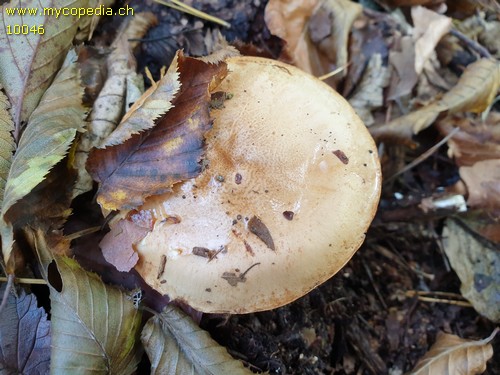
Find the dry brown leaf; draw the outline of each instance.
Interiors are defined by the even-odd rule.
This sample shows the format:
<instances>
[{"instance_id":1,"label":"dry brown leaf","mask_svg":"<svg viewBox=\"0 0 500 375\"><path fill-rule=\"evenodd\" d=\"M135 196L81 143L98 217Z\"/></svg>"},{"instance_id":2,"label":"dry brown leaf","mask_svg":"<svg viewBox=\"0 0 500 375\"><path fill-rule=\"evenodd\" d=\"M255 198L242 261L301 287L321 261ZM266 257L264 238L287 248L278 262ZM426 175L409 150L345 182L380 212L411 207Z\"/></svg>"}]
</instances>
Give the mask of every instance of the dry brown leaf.
<instances>
[{"instance_id":1,"label":"dry brown leaf","mask_svg":"<svg viewBox=\"0 0 500 375\"><path fill-rule=\"evenodd\" d=\"M321 54L327 57L328 64L322 63L324 70L319 72L312 72L316 75L322 75L328 73L336 68L344 66L348 63L348 44L350 32L355 19L362 13L362 5L348 0L325 0L321 5L312 15L309 25L309 35L311 40L317 47ZM326 81L333 84L346 74L345 70L331 81ZM318 24L324 24L320 30L316 28Z\"/></svg>"},{"instance_id":2,"label":"dry brown leaf","mask_svg":"<svg viewBox=\"0 0 500 375\"><path fill-rule=\"evenodd\" d=\"M10 104L7 98L2 91L2 87L0 84L0 212L2 208L4 191L7 180L8 173L10 168L15 147L14 140L12 136L12 132L14 129L14 123L9 112Z\"/></svg>"},{"instance_id":3,"label":"dry brown leaf","mask_svg":"<svg viewBox=\"0 0 500 375\"><path fill-rule=\"evenodd\" d=\"M459 171L461 179L465 182L468 190L468 197L467 202L468 206L475 208L500 209L500 159L495 159L493 160L485 160L476 162L474 165L460 167Z\"/></svg>"},{"instance_id":4,"label":"dry brown leaf","mask_svg":"<svg viewBox=\"0 0 500 375\"><path fill-rule=\"evenodd\" d=\"M112 227L110 232L105 235L99 245L102 251L104 257L107 262L114 265L119 272L128 272L134 267L139 259L138 253L134 251L134 244L141 240L148 232L148 230L139 226L128 220L121 220Z\"/></svg>"},{"instance_id":5,"label":"dry brown leaf","mask_svg":"<svg viewBox=\"0 0 500 375\"><path fill-rule=\"evenodd\" d=\"M443 375L453 375L458 374L469 375L480 374L486 370L486 362L493 356L493 350L490 342L492 341L499 329L497 328L488 338L476 341L463 339L455 335L447 334L442 332L438 333L436 342L408 375L438 374Z\"/></svg>"},{"instance_id":6,"label":"dry brown leaf","mask_svg":"<svg viewBox=\"0 0 500 375\"><path fill-rule=\"evenodd\" d=\"M207 64L197 59L186 58L180 53L178 59L181 88L173 103L174 107L151 129L135 135L123 143L103 149L94 149L89 156L87 167L90 174L100 183L98 201L104 209L130 209L139 206L146 197L169 191L172 185L180 181L194 177L201 172L201 160L204 142L204 134L211 126L208 106L210 98L208 88L213 80L219 80L225 75L226 67L223 63L219 65Z\"/></svg>"},{"instance_id":7,"label":"dry brown leaf","mask_svg":"<svg viewBox=\"0 0 500 375\"><path fill-rule=\"evenodd\" d=\"M409 36L404 36L399 38L399 48L392 48L389 53L389 60L394 70L394 74L391 75L391 82L387 96L390 101L410 94L418 80L418 76L415 70L415 47L412 38Z\"/></svg>"},{"instance_id":8,"label":"dry brown leaf","mask_svg":"<svg viewBox=\"0 0 500 375\"><path fill-rule=\"evenodd\" d=\"M383 66L382 61L382 56L379 54L373 54L370 60L361 81L358 85L353 95L349 100L349 102L353 107L366 125L369 126L374 123L374 119L371 113L372 109L380 108L383 104L383 89L388 85L389 79L389 73L387 67Z\"/></svg>"},{"instance_id":9,"label":"dry brown leaf","mask_svg":"<svg viewBox=\"0 0 500 375\"><path fill-rule=\"evenodd\" d=\"M439 14L421 6L417 6L412 8L411 12L414 25L414 34L413 36L415 44L415 70L418 76L422 71L426 62L434 52L436 46L441 38L448 33L451 28L452 22L451 18Z\"/></svg>"},{"instance_id":10,"label":"dry brown leaf","mask_svg":"<svg viewBox=\"0 0 500 375\"><path fill-rule=\"evenodd\" d=\"M75 157L74 166L78 173L78 179L74 189L74 197L92 189L92 179L85 170L85 166L89 151L94 147L99 145L116 127L123 115L124 108L129 108L129 104L134 103L127 101L138 99L128 97L131 90L130 82L142 82L142 77L136 73L136 62L131 50L133 45L128 39L141 38L147 30L148 23L157 21L148 13L139 13L128 22L124 22L122 27L112 45L112 52L108 55L107 62L108 76L97 98L93 104L93 108L89 119L88 130L80 139ZM139 89L141 95L144 88Z\"/></svg>"},{"instance_id":11,"label":"dry brown leaf","mask_svg":"<svg viewBox=\"0 0 500 375\"><path fill-rule=\"evenodd\" d=\"M451 116L442 120L437 123L437 127L443 136L448 135L455 127L459 127L460 131L448 140L448 157L454 158L454 162L459 166L471 166L480 161L492 159L500 159L500 127L497 125L500 124L500 112L491 112L484 122L479 119L475 120L462 116Z\"/></svg>"},{"instance_id":12,"label":"dry brown leaf","mask_svg":"<svg viewBox=\"0 0 500 375\"><path fill-rule=\"evenodd\" d=\"M289 1L279 0L270 0L266 6L265 11L265 21L271 33L286 41L287 44L285 48L288 54L292 59L292 63L304 70L312 74L316 69L312 65L311 60L315 61L311 55L312 46L308 34L307 25L310 18L319 2L318 0L293 0Z\"/></svg>"},{"instance_id":13,"label":"dry brown leaf","mask_svg":"<svg viewBox=\"0 0 500 375\"><path fill-rule=\"evenodd\" d=\"M479 113L485 110L492 102L500 86L500 63L492 59L481 59L469 65L456 85L449 91L438 101L414 111L407 115L398 118L386 124L376 127L371 128L372 136L378 139L396 139L405 141L409 141L414 133L416 134L430 126L442 113L451 114L462 112L472 112Z\"/></svg>"}]
</instances>

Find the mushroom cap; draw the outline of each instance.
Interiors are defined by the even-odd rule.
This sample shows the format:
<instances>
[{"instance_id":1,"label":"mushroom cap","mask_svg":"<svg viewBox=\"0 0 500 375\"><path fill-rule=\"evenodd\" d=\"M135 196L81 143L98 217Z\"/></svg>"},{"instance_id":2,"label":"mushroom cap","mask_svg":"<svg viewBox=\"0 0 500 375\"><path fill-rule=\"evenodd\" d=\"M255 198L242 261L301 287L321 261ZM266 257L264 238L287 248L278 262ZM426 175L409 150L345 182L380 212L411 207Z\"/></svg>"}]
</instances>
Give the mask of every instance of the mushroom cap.
<instances>
[{"instance_id":1,"label":"mushroom cap","mask_svg":"<svg viewBox=\"0 0 500 375\"><path fill-rule=\"evenodd\" d=\"M206 135L206 158L208 165L197 178L175 185L171 193L149 199L141 208L143 214L152 214L157 220L153 229L136 247L140 259L136 268L146 282L161 293L183 301L202 312L245 313L276 308L297 299L325 281L341 269L363 242L378 205L381 185L381 173L375 144L365 126L345 99L321 81L294 67L277 61L252 57L235 57L227 60L229 74L217 89L233 95L221 108L212 110L215 125Z\"/></svg>"}]
</instances>

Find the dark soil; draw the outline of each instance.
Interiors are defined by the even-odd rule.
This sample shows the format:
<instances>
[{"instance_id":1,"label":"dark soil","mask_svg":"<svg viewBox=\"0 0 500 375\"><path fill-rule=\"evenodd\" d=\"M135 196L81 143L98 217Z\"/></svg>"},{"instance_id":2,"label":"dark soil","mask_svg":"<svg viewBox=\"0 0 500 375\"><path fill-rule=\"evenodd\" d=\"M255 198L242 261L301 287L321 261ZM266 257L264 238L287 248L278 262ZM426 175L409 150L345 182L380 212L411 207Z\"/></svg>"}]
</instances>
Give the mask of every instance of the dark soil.
<instances>
[{"instance_id":1,"label":"dark soil","mask_svg":"<svg viewBox=\"0 0 500 375\"><path fill-rule=\"evenodd\" d=\"M471 339L485 338L494 330L494 324L478 315L474 309L449 303L433 303L420 301L406 292L413 291L439 291L455 293L460 300L460 282L449 266L440 248L441 217L426 217L414 209L422 197L437 186L450 185L457 176L457 171L438 155L407 174L403 175L391 185L385 185L378 214L368 234L366 242L349 263L333 278L294 303L275 310L252 314L226 316L205 314L200 324L235 357L241 359L254 371L278 374L401 374L410 370L435 341L438 332L443 331ZM203 55L207 52L203 40L206 31L218 27L152 2L131 0L130 5L139 10L150 10L159 17L159 24L146 35L136 55L141 72L146 66L157 76L161 66L168 65L176 50L182 48L187 55ZM192 4L208 13L229 21L234 25L230 30L220 29L229 41L252 44L244 49L277 58L281 47L280 41L271 36L264 23L263 14L266 1L196 0ZM495 357L489 362L487 374L500 374L500 346L498 338L494 344ZM96 33L102 38L116 30L119 19L113 19L100 26ZM426 131L422 138L432 143L434 134ZM397 191L407 198L397 202L393 194ZM391 154L397 157L397 150Z\"/></svg>"}]
</instances>

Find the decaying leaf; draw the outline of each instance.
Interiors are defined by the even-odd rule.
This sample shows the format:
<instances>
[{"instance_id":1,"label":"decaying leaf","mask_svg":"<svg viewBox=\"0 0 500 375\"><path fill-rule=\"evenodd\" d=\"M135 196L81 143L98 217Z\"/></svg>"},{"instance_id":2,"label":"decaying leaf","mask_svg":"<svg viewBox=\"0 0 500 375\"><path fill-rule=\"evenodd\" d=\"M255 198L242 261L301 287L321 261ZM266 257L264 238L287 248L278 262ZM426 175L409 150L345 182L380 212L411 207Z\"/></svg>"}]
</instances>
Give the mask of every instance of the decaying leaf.
<instances>
[{"instance_id":1,"label":"decaying leaf","mask_svg":"<svg viewBox=\"0 0 500 375\"><path fill-rule=\"evenodd\" d=\"M2 311L0 322L0 373L5 374L48 374L50 362L50 344L51 340L50 331L50 323L47 319L47 315L43 309L37 307L37 302L35 296L31 294L26 294L22 289L17 298L10 292L5 308ZM0 290L0 295L4 295L5 283Z\"/></svg>"},{"instance_id":2,"label":"decaying leaf","mask_svg":"<svg viewBox=\"0 0 500 375\"><path fill-rule=\"evenodd\" d=\"M0 211L2 208L4 190L7 180L7 176L10 168L15 145L12 135L14 128L14 124L9 112L10 105L7 98L2 91L2 87L0 84Z\"/></svg>"},{"instance_id":3,"label":"decaying leaf","mask_svg":"<svg viewBox=\"0 0 500 375\"><path fill-rule=\"evenodd\" d=\"M294 65L316 76L321 76L347 64L347 43L351 27L355 19L362 12L362 5L346 0L308 1L296 1L270 0L266 7L265 19L271 33L286 41L285 54L281 57L286 61L286 56L290 56ZM335 80L326 82L335 84Z\"/></svg>"},{"instance_id":4,"label":"decaying leaf","mask_svg":"<svg viewBox=\"0 0 500 375\"><path fill-rule=\"evenodd\" d=\"M141 339L150 360L152 374L185 374L205 375L213 374L228 375L251 374L253 373L244 367L241 362L234 359L229 355L226 349L214 341L207 332L198 327L190 318L179 309L169 304L162 313L149 319L142 332Z\"/></svg>"},{"instance_id":5,"label":"decaying leaf","mask_svg":"<svg viewBox=\"0 0 500 375\"><path fill-rule=\"evenodd\" d=\"M500 254L498 251L497 246L469 230L464 222L448 219L443 232L443 243L445 252L453 269L454 269L461 281L461 292L464 297L468 299L477 311L491 320L496 322L500 322L500 310L498 307L498 297L500 294Z\"/></svg>"},{"instance_id":6,"label":"decaying leaf","mask_svg":"<svg viewBox=\"0 0 500 375\"><path fill-rule=\"evenodd\" d=\"M127 220L121 220L113 226L100 243L100 247L102 251L103 255L107 262L114 265L118 271L127 272L131 270L136 264L139 259L137 252L134 252L133 245L142 239L149 231Z\"/></svg>"},{"instance_id":7,"label":"decaying leaf","mask_svg":"<svg viewBox=\"0 0 500 375\"><path fill-rule=\"evenodd\" d=\"M85 110L81 103L83 90L79 82L79 75L75 64L76 56L71 50L62 68L51 85L44 94L39 105L30 117L28 125L21 138L10 169L6 185L0 220L0 232L2 236L2 249L5 262L8 263L12 242L12 222L9 216L13 212L9 212L17 202L33 190L45 177L54 166L63 159L71 145L77 132L82 129Z\"/></svg>"},{"instance_id":8,"label":"decaying leaf","mask_svg":"<svg viewBox=\"0 0 500 375\"><path fill-rule=\"evenodd\" d=\"M422 6L417 6L412 8L411 12L414 25L414 32L413 36L415 43L415 70L418 76L422 71L426 62L434 52L436 46L441 38L451 30L452 19L443 15L441 15Z\"/></svg>"},{"instance_id":9,"label":"decaying leaf","mask_svg":"<svg viewBox=\"0 0 500 375\"><path fill-rule=\"evenodd\" d=\"M180 54L178 60L181 88L173 103L174 107L151 129L135 135L123 143L103 149L95 149L90 153L87 168L94 179L100 183L98 194L98 202L104 209L130 209L139 206L147 196L156 195L169 191L174 183L194 177L201 172L201 157L203 152L204 134L211 126L208 106L210 101L209 86L213 80L221 80L226 70L225 64L213 65L191 58L187 58Z\"/></svg>"},{"instance_id":10,"label":"decaying leaf","mask_svg":"<svg viewBox=\"0 0 500 375\"><path fill-rule=\"evenodd\" d=\"M84 271L75 260L61 256L48 266L48 277L50 289L52 331L51 372L64 374L71 373L76 369L83 373L130 374L134 372L141 357L141 351L138 346L141 314L133 305L124 292L116 288L105 285L97 275Z\"/></svg>"},{"instance_id":11,"label":"decaying leaf","mask_svg":"<svg viewBox=\"0 0 500 375\"><path fill-rule=\"evenodd\" d=\"M271 33L286 41L286 50L295 65L306 71L313 73L314 70L309 59L313 59L310 53L312 46L308 35L308 31L307 27L309 19L319 2L318 0L294 1L270 0L266 6L265 13L265 22Z\"/></svg>"},{"instance_id":12,"label":"decaying leaf","mask_svg":"<svg viewBox=\"0 0 500 375\"><path fill-rule=\"evenodd\" d=\"M485 110L491 103L495 97L497 92L500 87L500 62L490 59L481 59L469 65L461 77L458 83L439 100L429 105L412 112L405 116L400 117L384 125L371 129L371 133L375 138L386 139L393 138L407 140L429 126L442 114L453 114L459 112L472 112L479 113Z\"/></svg>"},{"instance_id":13,"label":"decaying leaf","mask_svg":"<svg viewBox=\"0 0 500 375\"><path fill-rule=\"evenodd\" d=\"M425 355L419 361L416 366L408 375L438 374L443 375L463 374L464 375L474 375L483 373L486 369L486 362L492 357L493 353L491 342L495 336L499 329L497 328L490 336L485 339L476 341L463 339L455 335L439 332L435 343Z\"/></svg>"},{"instance_id":14,"label":"decaying leaf","mask_svg":"<svg viewBox=\"0 0 500 375\"><path fill-rule=\"evenodd\" d=\"M467 203L469 207L492 209L500 209L500 159L494 159L492 160L485 160L476 162L474 165L460 167L459 171L461 179L463 180L467 187L468 195Z\"/></svg>"},{"instance_id":15,"label":"decaying leaf","mask_svg":"<svg viewBox=\"0 0 500 375\"><path fill-rule=\"evenodd\" d=\"M101 16L94 14L93 16L80 17L80 22L78 26L78 32L75 36L75 42L82 42L86 40L90 40ZM101 5L106 8L112 6L115 0L88 0L88 5L85 5L89 8L97 8Z\"/></svg>"},{"instance_id":16,"label":"decaying leaf","mask_svg":"<svg viewBox=\"0 0 500 375\"><path fill-rule=\"evenodd\" d=\"M137 100L124 116L115 130L98 145L99 149L120 144L131 138L134 135L144 131L150 129L154 126L157 119L169 111L172 107L172 101L180 88L178 68L178 53L171 64L165 75L157 82L153 82L152 86Z\"/></svg>"},{"instance_id":17,"label":"decaying leaf","mask_svg":"<svg viewBox=\"0 0 500 375\"><path fill-rule=\"evenodd\" d=\"M88 129L80 139L75 157L74 165L78 172L78 178L75 187L74 197L92 189L92 179L86 171L85 166L89 151L94 147L99 146L102 142L116 127L125 112L144 92L142 76L136 73L136 62L131 50L137 44L128 39L141 39L149 27L157 21L150 13L139 13L134 17L123 23L111 47L112 51L107 58L107 64L108 76L93 106L89 121Z\"/></svg>"},{"instance_id":18,"label":"decaying leaf","mask_svg":"<svg viewBox=\"0 0 500 375\"><path fill-rule=\"evenodd\" d=\"M391 76L391 83L387 95L388 100L393 100L410 94L418 80L418 76L415 70L415 50L412 38L409 36L404 36L397 39L398 40L399 48L392 48L389 53L389 61L395 71Z\"/></svg>"},{"instance_id":19,"label":"decaying leaf","mask_svg":"<svg viewBox=\"0 0 500 375\"><path fill-rule=\"evenodd\" d=\"M382 106L383 104L383 90L388 85L390 76L387 67L382 65L382 56L379 54L374 54L370 59L362 79L358 85L349 102L366 125L369 126L373 124L374 120L371 111Z\"/></svg>"},{"instance_id":20,"label":"decaying leaf","mask_svg":"<svg viewBox=\"0 0 500 375\"><path fill-rule=\"evenodd\" d=\"M479 161L495 159L500 159L500 128L498 125L500 122L500 112L492 111L487 118L483 121L465 116L455 115L438 122L437 127L444 136L448 135L455 127L459 127L460 131L448 140L448 156L453 158L455 163L459 166L470 166Z\"/></svg>"},{"instance_id":21,"label":"decaying leaf","mask_svg":"<svg viewBox=\"0 0 500 375\"><path fill-rule=\"evenodd\" d=\"M43 8L38 0L13 0L0 7L0 80L12 105L11 111L15 126L14 136L17 141L21 132L21 128L38 104L44 92L49 86L59 70L70 47L81 18L74 16L56 16L43 11L43 9L57 10L64 8L83 8L88 6L88 0L47 0L43 2ZM37 15L19 15L14 9L26 10L37 9ZM21 25L27 25L31 32L21 34L11 32Z\"/></svg>"}]
</instances>

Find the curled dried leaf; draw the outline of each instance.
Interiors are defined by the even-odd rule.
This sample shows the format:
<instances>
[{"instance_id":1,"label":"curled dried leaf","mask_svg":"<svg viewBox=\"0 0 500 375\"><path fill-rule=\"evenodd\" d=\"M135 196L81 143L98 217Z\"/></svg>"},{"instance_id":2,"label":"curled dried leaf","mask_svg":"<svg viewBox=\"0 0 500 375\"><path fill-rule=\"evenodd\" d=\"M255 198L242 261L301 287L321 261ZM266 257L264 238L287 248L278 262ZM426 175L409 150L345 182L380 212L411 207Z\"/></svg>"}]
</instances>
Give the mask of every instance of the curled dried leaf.
<instances>
[{"instance_id":1,"label":"curled dried leaf","mask_svg":"<svg viewBox=\"0 0 500 375\"><path fill-rule=\"evenodd\" d=\"M438 333L436 342L419 362L413 370L406 375L440 374L466 374L471 375L480 374L486 370L486 362L493 356L493 350L490 342L492 341L499 329L497 328L488 338L476 341L463 339L455 335L447 334L442 332Z\"/></svg>"}]
</instances>

